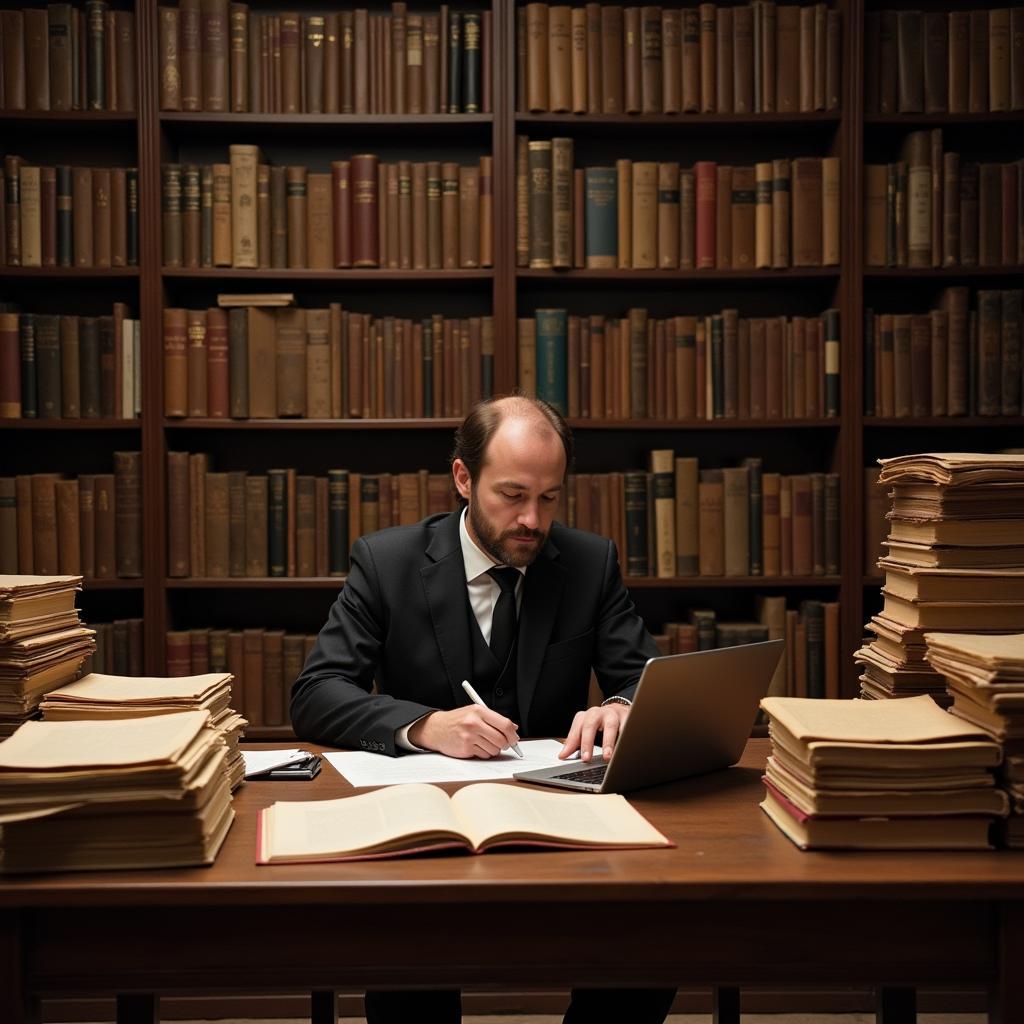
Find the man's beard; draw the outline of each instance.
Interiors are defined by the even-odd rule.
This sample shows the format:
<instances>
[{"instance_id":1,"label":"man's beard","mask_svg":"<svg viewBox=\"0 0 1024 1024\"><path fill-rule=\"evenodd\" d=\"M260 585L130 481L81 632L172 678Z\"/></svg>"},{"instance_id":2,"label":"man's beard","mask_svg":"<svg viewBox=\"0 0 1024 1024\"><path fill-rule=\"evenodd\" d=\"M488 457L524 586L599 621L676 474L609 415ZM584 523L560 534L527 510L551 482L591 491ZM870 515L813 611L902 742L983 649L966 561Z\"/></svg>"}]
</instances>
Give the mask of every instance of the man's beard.
<instances>
[{"instance_id":1,"label":"man's beard","mask_svg":"<svg viewBox=\"0 0 1024 1024\"><path fill-rule=\"evenodd\" d=\"M468 515L478 542L485 552L501 564L513 567L522 567L530 565L535 559L546 542L547 534L541 531L530 531L518 528L499 534L480 511L478 505L470 500ZM528 533L534 542L529 544L517 543L513 538L518 535L525 536Z\"/></svg>"}]
</instances>

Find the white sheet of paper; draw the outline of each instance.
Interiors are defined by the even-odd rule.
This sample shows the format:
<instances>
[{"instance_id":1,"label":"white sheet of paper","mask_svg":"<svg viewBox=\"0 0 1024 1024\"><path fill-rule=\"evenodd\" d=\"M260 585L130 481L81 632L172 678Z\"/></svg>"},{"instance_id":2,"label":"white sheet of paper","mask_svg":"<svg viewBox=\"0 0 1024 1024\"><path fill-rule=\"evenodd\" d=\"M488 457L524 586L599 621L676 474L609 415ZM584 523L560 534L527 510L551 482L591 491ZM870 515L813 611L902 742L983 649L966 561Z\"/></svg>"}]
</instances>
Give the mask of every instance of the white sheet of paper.
<instances>
[{"instance_id":1,"label":"white sheet of paper","mask_svg":"<svg viewBox=\"0 0 1024 1024\"><path fill-rule=\"evenodd\" d=\"M245 764L245 776L249 777L253 775L261 774L274 768L294 763L304 759L309 756L309 752L301 749L249 750L242 751Z\"/></svg>"},{"instance_id":2,"label":"white sheet of paper","mask_svg":"<svg viewBox=\"0 0 1024 1024\"><path fill-rule=\"evenodd\" d=\"M510 779L515 772L554 766L560 763L557 756L563 744L555 739L523 740L519 744L524 756L521 760L508 752L490 760L453 758L437 753L407 753L395 758L362 751L327 752L323 756L354 788L415 782L428 783Z\"/></svg>"}]
</instances>

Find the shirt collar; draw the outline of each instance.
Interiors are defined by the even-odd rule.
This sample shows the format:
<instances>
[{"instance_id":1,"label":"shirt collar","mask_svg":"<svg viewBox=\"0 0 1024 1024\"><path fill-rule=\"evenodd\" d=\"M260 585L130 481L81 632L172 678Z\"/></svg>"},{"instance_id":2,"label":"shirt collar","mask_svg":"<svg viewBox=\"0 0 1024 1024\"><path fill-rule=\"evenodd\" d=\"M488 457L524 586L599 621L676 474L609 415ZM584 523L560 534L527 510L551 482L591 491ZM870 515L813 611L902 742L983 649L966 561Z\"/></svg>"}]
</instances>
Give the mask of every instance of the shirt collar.
<instances>
[{"instance_id":1,"label":"shirt collar","mask_svg":"<svg viewBox=\"0 0 1024 1024\"><path fill-rule=\"evenodd\" d=\"M471 537L466 526L468 507L463 509L460 519L459 532L467 583L472 583L492 568L501 564L493 560L490 555L484 553ZM515 567L524 576L526 571L526 567Z\"/></svg>"}]
</instances>

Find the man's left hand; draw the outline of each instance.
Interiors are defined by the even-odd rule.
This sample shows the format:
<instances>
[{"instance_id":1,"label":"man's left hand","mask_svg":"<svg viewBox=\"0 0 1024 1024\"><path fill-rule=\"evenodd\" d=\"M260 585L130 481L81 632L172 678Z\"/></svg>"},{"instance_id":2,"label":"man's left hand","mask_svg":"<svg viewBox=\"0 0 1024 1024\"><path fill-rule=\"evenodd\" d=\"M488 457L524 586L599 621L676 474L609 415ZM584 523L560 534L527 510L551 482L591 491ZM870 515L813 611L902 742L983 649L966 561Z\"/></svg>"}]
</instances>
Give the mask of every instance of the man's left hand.
<instances>
[{"instance_id":1,"label":"man's left hand","mask_svg":"<svg viewBox=\"0 0 1024 1024\"><path fill-rule=\"evenodd\" d=\"M577 750L581 751L580 758L584 763L591 760L597 734L602 733L602 747L599 754L606 760L610 760L619 733L630 710L630 706L617 702L587 709L576 714L564 745L558 756L562 759L567 759Z\"/></svg>"}]
</instances>

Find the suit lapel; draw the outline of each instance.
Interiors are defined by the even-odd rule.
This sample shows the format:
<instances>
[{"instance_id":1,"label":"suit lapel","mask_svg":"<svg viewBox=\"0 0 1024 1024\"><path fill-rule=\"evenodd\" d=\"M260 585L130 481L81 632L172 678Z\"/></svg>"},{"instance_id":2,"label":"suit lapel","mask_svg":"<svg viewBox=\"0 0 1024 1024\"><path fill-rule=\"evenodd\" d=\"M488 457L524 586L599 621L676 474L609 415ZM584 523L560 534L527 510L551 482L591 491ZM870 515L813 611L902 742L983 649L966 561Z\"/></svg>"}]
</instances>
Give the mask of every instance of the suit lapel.
<instances>
[{"instance_id":1,"label":"suit lapel","mask_svg":"<svg viewBox=\"0 0 1024 1024\"><path fill-rule=\"evenodd\" d=\"M466 606L466 580L459 533L460 513L455 512L438 523L434 529L434 536L426 551L428 562L419 570L440 653L451 687L455 708L466 704L468 699L461 687L462 679L471 679L472 669L468 614Z\"/></svg>"},{"instance_id":2,"label":"suit lapel","mask_svg":"<svg viewBox=\"0 0 1024 1024\"><path fill-rule=\"evenodd\" d=\"M519 642L517 656L517 696L520 714L519 728L525 729L542 661L561 600L565 581L565 569L557 562L558 550L550 538L536 559L527 570L520 612Z\"/></svg>"}]
</instances>

